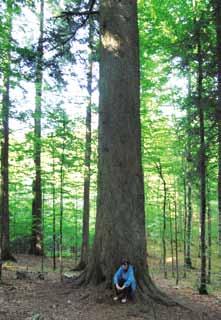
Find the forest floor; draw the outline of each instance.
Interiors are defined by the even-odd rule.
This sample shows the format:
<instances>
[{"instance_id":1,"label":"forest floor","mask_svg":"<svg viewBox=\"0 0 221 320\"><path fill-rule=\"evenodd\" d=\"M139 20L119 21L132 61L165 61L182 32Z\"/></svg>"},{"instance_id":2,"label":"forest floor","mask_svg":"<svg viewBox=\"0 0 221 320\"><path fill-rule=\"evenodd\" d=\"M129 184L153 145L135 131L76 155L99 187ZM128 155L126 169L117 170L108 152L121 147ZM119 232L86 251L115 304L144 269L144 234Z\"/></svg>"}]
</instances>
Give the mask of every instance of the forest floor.
<instances>
[{"instance_id":1,"label":"forest floor","mask_svg":"<svg viewBox=\"0 0 221 320\"><path fill-rule=\"evenodd\" d=\"M113 302L110 296L104 295L100 292L90 288L74 288L72 283L68 281L61 282L59 272L52 272L51 267L52 261L48 258L44 259L45 280L38 279L38 273L41 269L41 258L19 255L17 264L11 263L5 264L3 271L2 284L0 284L0 320L107 320L147 320L151 319L156 320L174 320L221 319L221 291L207 296L202 296L198 295L197 291L191 288L188 282L184 282L178 286L174 285L174 279L166 280L159 274L152 276L159 287L170 296L181 302L188 308L172 307L167 307L154 303L150 300L143 304L130 302L124 305L118 302ZM20 271L19 277L22 278L22 272L27 271L30 279L16 279L16 271ZM73 261L66 260L64 266L66 271L70 269L73 265Z\"/></svg>"}]
</instances>

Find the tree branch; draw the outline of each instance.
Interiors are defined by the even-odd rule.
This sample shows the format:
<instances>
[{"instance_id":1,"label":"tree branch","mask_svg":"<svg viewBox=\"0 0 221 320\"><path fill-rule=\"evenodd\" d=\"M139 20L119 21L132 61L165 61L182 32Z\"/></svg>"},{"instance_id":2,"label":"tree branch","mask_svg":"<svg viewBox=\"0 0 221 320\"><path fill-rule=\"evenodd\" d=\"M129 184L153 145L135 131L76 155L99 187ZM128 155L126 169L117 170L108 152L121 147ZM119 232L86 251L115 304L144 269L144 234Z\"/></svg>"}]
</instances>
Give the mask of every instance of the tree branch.
<instances>
[{"instance_id":1,"label":"tree branch","mask_svg":"<svg viewBox=\"0 0 221 320\"><path fill-rule=\"evenodd\" d=\"M68 18L72 16L86 16L84 20L84 24L86 23L89 18L90 15L93 14L99 14L99 11L93 11L93 8L96 2L96 0L90 0L88 4L89 8L89 10L83 11L63 11L60 16L55 17L58 18Z\"/></svg>"},{"instance_id":2,"label":"tree branch","mask_svg":"<svg viewBox=\"0 0 221 320\"><path fill-rule=\"evenodd\" d=\"M64 11L58 16L55 17L57 18L65 18L73 16L81 16L98 15L99 13L99 11L97 10L95 11L80 11L82 12L78 11Z\"/></svg>"},{"instance_id":3,"label":"tree branch","mask_svg":"<svg viewBox=\"0 0 221 320\"><path fill-rule=\"evenodd\" d=\"M90 9L85 11L79 12L71 12L65 11L60 14L62 15L55 17L57 18L61 18L69 20L71 16L85 16L85 17L82 21L76 28L72 34L64 41L63 45L72 40L76 35L79 29L80 29L85 26L91 14L99 14L99 11L93 11L93 8L96 2L96 0L89 0L88 6L89 8Z\"/></svg>"}]
</instances>

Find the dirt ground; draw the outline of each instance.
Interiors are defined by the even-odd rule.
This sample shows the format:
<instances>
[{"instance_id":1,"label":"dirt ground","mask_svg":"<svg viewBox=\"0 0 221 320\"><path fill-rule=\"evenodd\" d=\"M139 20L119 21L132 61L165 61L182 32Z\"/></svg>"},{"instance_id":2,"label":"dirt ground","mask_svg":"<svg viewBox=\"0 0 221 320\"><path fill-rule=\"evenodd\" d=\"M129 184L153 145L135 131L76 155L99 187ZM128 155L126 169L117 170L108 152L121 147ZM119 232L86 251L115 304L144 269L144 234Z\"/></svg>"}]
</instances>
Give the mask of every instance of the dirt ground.
<instances>
[{"instance_id":1,"label":"dirt ground","mask_svg":"<svg viewBox=\"0 0 221 320\"><path fill-rule=\"evenodd\" d=\"M139 320L148 319L165 320L183 320L211 319L221 320L221 298L219 295L199 296L192 288L177 287L165 280L159 278L155 279L156 283L164 292L182 302L187 308L170 307L170 308L154 303L149 299L145 304L135 303L128 303L124 306L119 302L113 302L111 297L105 296L100 292L90 288L75 289L72 283L66 280L62 282L60 280L59 272L55 273L51 271L51 263L50 259L45 259L44 263L45 279L43 280L38 278L38 272L41 268L41 259L28 256L18 256L18 264L5 264L3 272L3 284L0 285L0 320L76 320ZM16 270L24 271L28 271L29 279L16 279ZM66 271L71 266L71 262L65 262Z\"/></svg>"}]
</instances>

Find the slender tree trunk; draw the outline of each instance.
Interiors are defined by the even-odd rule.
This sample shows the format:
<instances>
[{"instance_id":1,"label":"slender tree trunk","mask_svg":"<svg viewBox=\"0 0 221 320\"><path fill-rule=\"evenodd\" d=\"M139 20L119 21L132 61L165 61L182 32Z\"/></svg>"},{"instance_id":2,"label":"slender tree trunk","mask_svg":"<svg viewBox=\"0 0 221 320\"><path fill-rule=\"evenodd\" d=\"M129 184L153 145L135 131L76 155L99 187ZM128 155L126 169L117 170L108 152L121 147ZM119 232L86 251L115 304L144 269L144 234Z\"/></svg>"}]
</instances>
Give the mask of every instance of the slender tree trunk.
<instances>
[{"instance_id":1,"label":"slender tree trunk","mask_svg":"<svg viewBox=\"0 0 221 320\"><path fill-rule=\"evenodd\" d=\"M77 263L78 259L78 205L77 196L78 192L76 188L75 199L75 263Z\"/></svg>"},{"instance_id":2,"label":"slender tree trunk","mask_svg":"<svg viewBox=\"0 0 221 320\"><path fill-rule=\"evenodd\" d=\"M173 241L174 243L173 234L173 225L172 214L170 202L169 203L169 209L170 217L169 215L170 219L170 243L171 249L172 265L172 277L176 276L175 275L174 270L174 254Z\"/></svg>"},{"instance_id":3,"label":"slender tree trunk","mask_svg":"<svg viewBox=\"0 0 221 320\"><path fill-rule=\"evenodd\" d=\"M60 221L59 240L59 248L60 270L60 278L62 282L63 280L63 219L64 205L63 196L64 190L63 192L64 182L64 160L65 142L66 128L65 117L63 117L63 133L62 150L60 164Z\"/></svg>"},{"instance_id":4,"label":"slender tree trunk","mask_svg":"<svg viewBox=\"0 0 221 320\"><path fill-rule=\"evenodd\" d=\"M2 260L0 258L0 285L2 281Z\"/></svg>"},{"instance_id":5,"label":"slender tree trunk","mask_svg":"<svg viewBox=\"0 0 221 320\"><path fill-rule=\"evenodd\" d=\"M203 86L202 88L203 75L203 71L202 67L203 63L202 55L201 36L201 31L199 26L198 35L197 53L198 67L197 89L198 99L198 107L200 131L200 147L199 162L200 184L200 222L201 230L200 228L201 248L201 266L200 281L199 294L207 294L207 288L206 259L206 165L205 158L206 160L205 149L205 140L204 117L204 111L202 101L202 94Z\"/></svg>"},{"instance_id":6,"label":"slender tree trunk","mask_svg":"<svg viewBox=\"0 0 221 320\"><path fill-rule=\"evenodd\" d=\"M127 1L103 0L100 4L100 32L101 36L100 67L99 137L98 184L97 213L94 244L90 262L81 280L87 283L99 284L105 282L106 286L111 286L113 275L120 262L122 257L127 257L135 267L138 286L144 290L139 292L146 293L156 299L168 303L168 298L158 291L150 278L147 267L146 252L146 244L143 173L141 163L141 137L139 104L139 64L137 14L137 1Z\"/></svg>"},{"instance_id":7,"label":"slender tree trunk","mask_svg":"<svg viewBox=\"0 0 221 320\"><path fill-rule=\"evenodd\" d=\"M38 42L37 55L36 65L35 80L35 102L34 125L34 152L35 174L35 179L33 185L34 196L32 210L32 241L31 246L30 253L36 255L43 255L42 242L42 197L41 174L41 117L42 95L43 73L43 53L44 55L43 46L44 18L44 0L41 0L40 5L40 34Z\"/></svg>"},{"instance_id":8,"label":"slender tree trunk","mask_svg":"<svg viewBox=\"0 0 221 320\"><path fill-rule=\"evenodd\" d=\"M218 95L216 115L218 127L218 206L219 226L218 230L219 248L219 255L221 258L221 4L219 0L214 0L214 5L216 21L217 49L217 97Z\"/></svg>"},{"instance_id":9,"label":"slender tree trunk","mask_svg":"<svg viewBox=\"0 0 221 320\"><path fill-rule=\"evenodd\" d=\"M93 25L90 17L89 36L89 69L87 79L87 87L89 100L88 102L86 116L86 133L85 152L84 167L85 165L84 180L84 201L83 214L82 237L81 256L80 261L76 269L80 270L85 268L87 264L89 252L89 224L90 202L90 178L91 172L90 168L91 156L91 107L92 101L91 103L92 93L92 79L93 57L92 58L93 50Z\"/></svg>"},{"instance_id":10,"label":"slender tree trunk","mask_svg":"<svg viewBox=\"0 0 221 320\"><path fill-rule=\"evenodd\" d=\"M187 234L187 202L186 185L186 180L184 176L183 186L184 192L184 234L183 241L184 247L183 245L184 251L184 272L183 277L186 278L186 264L187 248L186 236Z\"/></svg>"},{"instance_id":11,"label":"slender tree trunk","mask_svg":"<svg viewBox=\"0 0 221 320\"><path fill-rule=\"evenodd\" d=\"M190 184L188 182L187 191L188 211L187 226L187 249L186 262L186 266L190 268L192 268L191 252L192 234L192 188Z\"/></svg>"},{"instance_id":12,"label":"slender tree trunk","mask_svg":"<svg viewBox=\"0 0 221 320\"><path fill-rule=\"evenodd\" d=\"M175 193L174 209L175 225L175 246L176 262L176 285L178 285L179 281L179 269L178 252L178 230L177 213L177 204L176 195Z\"/></svg>"},{"instance_id":13,"label":"slender tree trunk","mask_svg":"<svg viewBox=\"0 0 221 320\"><path fill-rule=\"evenodd\" d=\"M159 175L163 183L163 192L164 196L163 197L163 224L162 237L163 255L163 263L164 273L164 277L167 278L167 271L166 258L167 254L166 249L166 213L167 195L167 191L166 182L164 178L162 167L160 161L159 164L156 164Z\"/></svg>"},{"instance_id":14,"label":"slender tree trunk","mask_svg":"<svg viewBox=\"0 0 221 320\"><path fill-rule=\"evenodd\" d=\"M3 90L2 103L2 130L1 153L1 194L0 198L1 220L1 258L4 260L15 260L11 254L10 245L10 229L9 196L9 120L10 98L10 76L11 68L10 70L11 58L11 42L12 20L12 5L13 1L7 0L6 3L6 15L5 30L6 34L3 53L2 59L3 79L3 85L2 92Z\"/></svg>"},{"instance_id":15,"label":"slender tree trunk","mask_svg":"<svg viewBox=\"0 0 221 320\"><path fill-rule=\"evenodd\" d=\"M43 185L42 196L42 237L41 239L42 243L41 244L42 250L44 253L44 221L45 205L45 194L44 187ZM44 256L42 253L41 258L41 272L44 273Z\"/></svg>"},{"instance_id":16,"label":"slender tree trunk","mask_svg":"<svg viewBox=\"0 0 221 320\"><path fill-rule=\"evenodd\" d=\"M186 233L187 239L186 255L185 262L185 266L189 268L192 268L191 250L192 236L192 170L191 166L192 164L191 143L191 115L190 110L187 110L187 123L188 121L187 128L187 180L187 235ZM188 71L188 96L190 100L192 94L191 81L191 77L190 68Z\"/></svg>"},{"instance_id":17,"label":"slender tree trunk","mask_svg":"<svg viewBox=\"0 0 221 320\"><path fill-rule=\"evenodd\" d=\"M182 202L178 200L180 199L178 197L177 203L178 203L177 205L178 209L177 207L178 213L178 249L180 253L184 252L182 250L182 246L179 244L183 243L183 231L184 233L183 228L183 211ZM177 197L179 194L179 192L177 192Z\"/></svg>"},{"instance_id":18,"label":"slender tree trunk","mask_svg":"<svg viewBox=\"0 0 221 320\"><path fill-rule=\"evenodd\" d=\"M52 159L53 157L52 164L52 175L53 179L52 186L52 202L53 220L53 270L56 270L56 217L55 194L55 150L54 139L52 142ZM53 140L53 135L52 138Z\"/></svg>"},{"instance_id":19,"label":"slender tree trunk","mask_svg":"<svg viewBox=\"0 0 221 320\"><path fill-rule=\"evenodd\" d=\"M208 235L208 268L207 283L210 284L211 282L211 276L212 256L212 226L211 215L210 198L210 191L209 182L207 179L207 209L208 227L207 233Z\"/></svg>"}]
</instances>

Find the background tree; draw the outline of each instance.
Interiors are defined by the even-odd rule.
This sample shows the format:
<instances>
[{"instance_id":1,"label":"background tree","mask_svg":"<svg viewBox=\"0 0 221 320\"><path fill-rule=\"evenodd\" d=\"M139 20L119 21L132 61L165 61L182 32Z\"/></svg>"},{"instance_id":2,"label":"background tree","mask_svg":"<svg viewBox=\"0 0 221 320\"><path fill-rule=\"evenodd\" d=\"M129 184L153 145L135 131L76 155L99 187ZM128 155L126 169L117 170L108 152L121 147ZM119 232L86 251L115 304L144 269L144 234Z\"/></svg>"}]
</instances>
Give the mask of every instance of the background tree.
<instances>
[{"instance_id":1,"label":"background tree","mask_svg":"<svg viewBox=\"0 0 221 320\"><path fill-rule=\"evenodd\" d=\"M91 121L92 111L91 113L92 103L92 90L93 70L94 48L93 50L94 42L94 24L92 19L90 16L89 21L89 32L88 43L89 49L88 62L87 85L88 97L88 101L86 109L86 133L85 146L84 171L85 169L84 176L84 194L83 217L82 241L81 250L81 256L79 264L76 269L84 269L87 264L89 253L89 228L90 206L90 197L91 163Z\"/></svg>"},{"instance_id":2,"label":"background tree","mask_svg":"<svg viewBox=\"0 0 221 320\"><path fill-rule=\"evenodd\" d=\"M37 255L43 255L42 242L42 205L41 166L41 116L42 96L43 74L43 57L44 53L43 48L44 24L44 0L41 0L40 3L40 28L39 26L40 33L38 41L38 45L36 55L35 85L35 102L34 125L34 152L35 174L35 178L33 184L33 194L34 196L32 208L32 239L30 253Z\"/></svg>"},{"instance_id":3,"label":"background tree","mask_svg":"<svg viewBox=\"0 0 221 320\"><path fill-rule=\"evenodd\" d=\"M2 131L1 154L1 196L0 200L1 216L1 255L2 259L6 260L13 259L10 248L10 242L9 219L10 219L9 215L9 123L10 101L10 87L11 65L11 52L12 40L11 36L12 30L13 3L14 1L8 0L6 3L5 21L4 26L5 28L3 36L4 40L4 45L2 48L2 61L1 65L3 73L3 82L2 105Z\"/></svg>"},{"instance_id":4,"label":"background tree","mask_svg":"<svg viewBox=\"0 0 221 320\"><path fill-rule=\"evenodd\" d=\"M218 130L218 189L217 187L218 195L218 203L219 225L219 254L221 257L221 6L220 2L217 0L213 1L215 14L216 37L216 49L217 47L216 53L217 75L217 98L218 96L217 103L216 114Z\"/></svg>"}]
</instances>

